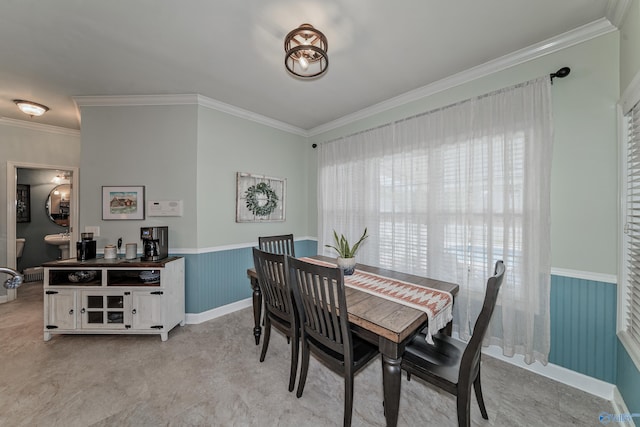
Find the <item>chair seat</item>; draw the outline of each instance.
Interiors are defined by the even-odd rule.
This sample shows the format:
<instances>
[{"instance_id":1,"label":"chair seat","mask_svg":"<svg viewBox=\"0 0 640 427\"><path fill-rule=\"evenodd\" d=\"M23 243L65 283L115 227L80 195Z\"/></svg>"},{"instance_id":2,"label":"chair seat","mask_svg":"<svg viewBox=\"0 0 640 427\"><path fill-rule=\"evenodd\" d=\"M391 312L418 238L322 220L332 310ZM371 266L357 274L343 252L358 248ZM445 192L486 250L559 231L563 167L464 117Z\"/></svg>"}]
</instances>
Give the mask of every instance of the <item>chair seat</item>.
<instances>
[{"instance_id":1,"label":"chair seat","mask_svg":"<svg viewBox=\"0 0 640 427\"><path fill-rule=\"evenodd\" d=\"M421 333L416 335L406 349L403 355L403 367L410 365L412 371L418 371L422 374L432 377L438 377L445 380L452 385L458 384L458 375L462 356L467 344L442 333L439 333L433 336L434 344L430 344L426 342L426 336Z\"/></svg>"},{"instance_id":2,"label":"chair seat","mask_svg":"<svg viewBox=\"0 0 640 427\"><path fill-rule=\"evenodd\" d=\"M379 353L377 346L374 345L356 336L352 336L354 368L356 372L358 371ZM329 362L336 362L336 366L344 367L344 358L342 354L336 352L320 343L311 337L308 336L309 344L317 351L313 353L322 352L325 356L320 359Z\"/></svg>"},{"instance_id":3,"label":"chair seat","mask_svg":"<svg viewBox=\"0 0 640 427\"><path fill-rule=\"evenodd\" d=\"M462 342L442 333L434 334L432 344L427 343L425 334L421 333L414 337L406 347L402 360L402 367L407 373L407 379L410 380L412 374L456 396L456 401L458 425L464 427L470 427L470 411L471 389L474 389L482 417L488 420L488 415L482 394L480 369L482 340L488 328L491 317L495 307L499 290L504 278L505 269L503 261L499 260L495 263L494 275L488 279L482 309L475 323L472 336L469 343Z\"/></svg>"}]
</instances>

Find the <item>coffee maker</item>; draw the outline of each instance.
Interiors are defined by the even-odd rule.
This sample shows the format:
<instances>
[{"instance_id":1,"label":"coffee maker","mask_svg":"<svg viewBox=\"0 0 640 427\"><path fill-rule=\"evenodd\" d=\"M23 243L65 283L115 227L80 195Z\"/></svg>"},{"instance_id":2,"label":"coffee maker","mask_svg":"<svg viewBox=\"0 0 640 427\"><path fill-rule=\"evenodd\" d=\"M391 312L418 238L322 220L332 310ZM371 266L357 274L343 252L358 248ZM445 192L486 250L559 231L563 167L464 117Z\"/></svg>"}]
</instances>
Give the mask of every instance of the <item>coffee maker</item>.
<instances>
[{"instance_id":1,"label":"coffee maker","mask_svg":"<svg viewBox=\"0 0 640 427\"><path fill-rule=\"evenodd\" d=\"M82 240L80 242L76 242L77 258L78 261L84 261L90 259L96 258L96 242L93 238L93 233L81 233Z\"/></svg>"},{"instance_id":2,"label":"coffee maker","mask_svg":"<svg viewBox=\"0 0 640 427\"><path fill-rule=\"evenodd\" d=\"M157 226L153 227L141 227L140 232L140 237L142 241L143 251L141 259L143 261L157 261L166 258L168 255L168 226Z\"/></svg>"}]
</instances>

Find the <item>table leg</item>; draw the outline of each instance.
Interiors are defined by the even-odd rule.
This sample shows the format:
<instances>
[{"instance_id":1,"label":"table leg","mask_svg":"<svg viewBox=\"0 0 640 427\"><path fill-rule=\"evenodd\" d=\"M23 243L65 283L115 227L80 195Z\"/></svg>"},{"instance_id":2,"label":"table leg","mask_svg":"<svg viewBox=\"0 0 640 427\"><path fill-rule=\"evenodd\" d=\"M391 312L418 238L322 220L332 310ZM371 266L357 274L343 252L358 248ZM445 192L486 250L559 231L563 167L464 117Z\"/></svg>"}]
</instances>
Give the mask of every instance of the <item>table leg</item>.
<instances>
[{"instance_id":1,"label":"table leg","mask_svg":"<svg viewBox=\"0 0 640 427\"><path fill-rule=\"evenodd\" d=\"M449 336L452 336L452 321L451 321L447 323L447 324L443 330L444 333Z\"/></svg>"},{"instance_id":2,"label":"table leg","mask_svg":"<svg viewBox=\"0 0 640 427\"><path fill-rule=\"evenodd\" d=\"M261 333L261 327L260 323L261 319L262 297L260 288L258 282L257 278L250 277L250 281L253 292L253 300L254 322L254 329L253 331L256 345L259 345Z\"/></svg>"},{"instance_id":3,"label":"table leg","mask_svg":"<svg viewBox=\"0 0 640 427\"><path fill-rule=\"evenodd\" d=\"M382 354L384 402L384 408L387 427L396 427L398 419L401 385L401 357L393 358Z\"/></svg>"}]
</instances>

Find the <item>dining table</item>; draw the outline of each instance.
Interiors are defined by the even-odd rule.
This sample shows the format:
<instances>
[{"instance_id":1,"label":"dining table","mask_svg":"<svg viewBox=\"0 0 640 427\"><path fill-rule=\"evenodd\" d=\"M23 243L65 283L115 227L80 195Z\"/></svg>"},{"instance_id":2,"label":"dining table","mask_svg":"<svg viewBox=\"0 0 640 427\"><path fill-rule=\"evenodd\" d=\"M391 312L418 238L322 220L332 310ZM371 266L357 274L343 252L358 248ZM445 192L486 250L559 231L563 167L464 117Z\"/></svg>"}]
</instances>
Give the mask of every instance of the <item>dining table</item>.
<instances>
[{"instance_id":1,"label":"dining table","mask_svg":"<svg viewBox=\"0 0 640 427\"><path fill-rule=\"evenodd\" d=\"M401 362L405 347L417 333L429 326L429 315L414 304L407 304L396 298L389 298L377 295L373 292L348 285L345 278L345 292L348 310L348 316L352 332L377 346L382 357L384 409L387 426L395 427L398 420L401 386ZM357 264L355 275L367 276L374 277L373 281L386 280L402 285L426 288L426 293L450 294L451 298L445 308L451 313L453 301L459 290L459 285L452 283L372 266ZM259 345L261 334L262 296L255 268L249 268L247 272L253 292L254 332L255 344ZM308 261L330 265L335 265L335 258L317 255L308 259ZM446 333L451 334L451 322L449 317L444 328Z\"/></svg>"}]
</instances>

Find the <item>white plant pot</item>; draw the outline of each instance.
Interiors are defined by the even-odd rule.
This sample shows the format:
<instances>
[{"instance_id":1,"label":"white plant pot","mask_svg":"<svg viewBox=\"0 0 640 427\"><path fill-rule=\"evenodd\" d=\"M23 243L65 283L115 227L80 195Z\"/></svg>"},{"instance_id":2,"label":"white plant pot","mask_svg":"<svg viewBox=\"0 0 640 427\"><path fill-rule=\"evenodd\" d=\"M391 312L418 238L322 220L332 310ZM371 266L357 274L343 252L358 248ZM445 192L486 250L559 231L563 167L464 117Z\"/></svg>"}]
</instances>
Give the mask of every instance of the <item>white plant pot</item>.
<instances>
[{"instance_id":1,"label":"white plant pot","mask_svg":"<svg viewBox=\"0 0 640 427\"><path fill-rule=\"evenodd\" d=\"M337 263L338 267L342 269L344 271L344 275L351 275L353 274L355 270L356 260L355 258L346 258L338 257L337 259Z\"/></svg>"}]
</instances>

